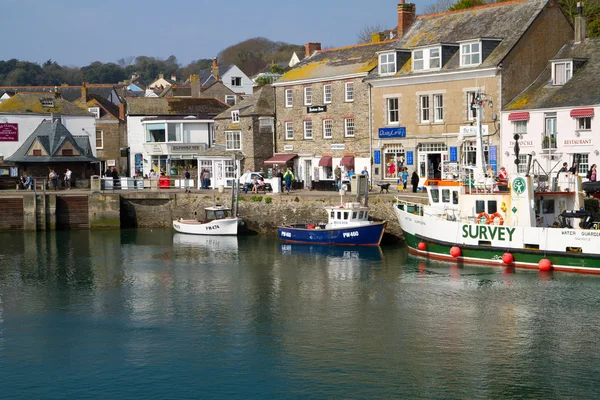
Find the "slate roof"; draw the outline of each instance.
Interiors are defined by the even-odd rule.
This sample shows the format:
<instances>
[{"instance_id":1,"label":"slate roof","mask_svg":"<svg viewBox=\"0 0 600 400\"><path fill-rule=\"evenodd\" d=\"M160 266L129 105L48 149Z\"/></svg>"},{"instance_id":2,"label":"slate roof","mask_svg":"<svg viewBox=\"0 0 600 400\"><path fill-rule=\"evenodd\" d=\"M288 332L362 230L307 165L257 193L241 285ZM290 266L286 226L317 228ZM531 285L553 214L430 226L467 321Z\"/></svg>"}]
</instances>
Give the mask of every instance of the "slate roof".
<instances>
[{"instance_id":1,"label":"slate roof","mask_svg":"<svg viewBox=\"0 0 600 400\"><path fill-rule=\"evenodd\" d=\"M216 116L215 119L231 119L231 111L238 110L240 111L240 117L249 116L274 116L274 94L272 86L268 85L265 85L258 90L251 96L228 109Z\"/></svg>"},{"instance_id":2,"label":"slate roof","mask_svg":"<svg viewBox=\"0 0 600 400\"><path fill-rule=\"evenodd\" d=\"M278 79L277 84L284 82L291 82L299 80L322 78L327 78L346 75L362 73L367 73L376 67L378 60L376 52L386 50L392 49L396 41L384 41L377 43L371 43L332 49L321 50L316 52L309 57L305 58L293 67L280 78Z\"/></svg>"},{"instance_id":3,"label":"slate roof","mask_svg":"<svg viewBox=\"0 0 600 400\"><path fill-rule=\"evenodd\" d=\"M589 38L579 44L575 44L571 41L564 45L554 58L554 60L566 60L573 59L575 64L581 64L579 67L575 66L572 78L563 85L552 85L552 78L551 73L552 65L551 61L534 83L530 86L505 107L505 110L511 110L585 106L600 105L600 38Z\"/></svg>"},{"instance_id":4,"label":"slate roof","mask_svg":"<svg viewBox=\"0 0 600 400\"><path fill-rule=\"evenodd\" d=\"M57 90L62 98L71 102L81 98L81 86L5 86L0 88L0 97L4 92L15 93L50 93L54 94ZM99 85L87 84L88 91L88 95L92 94L108 99L110 96L112 91L116 87L113 85Z\"/></svg>"},{"instance_id":5,"label":"slate roof","mask_svg":"<svg viewBox=\"0 0 600 400\"><path fill-rule=\"evenodd\" d=\"M212 68L208 69L200 70L198 74L201 86L209 86L216 81L212 72ZM221 77L225 74L231 69L232 65L219 65L219 76Z\"/></svg>"},{"instance_id":6,"label":"slate roof","mask_svg":"<svg viewBox=\"0 0 600 400\"><path fill-rule=\"evenodd\" d=\"M15 114L47 114L72 115L91 116L91 113L64 99L60 98L56 98L54 93L19 93L0 103L0 113ZM41 100L53 100L54 107L44 107Z\"/></svg>"},{"instance_id":7,"label":"slate roof","mask_svg":"<svg viewBox=\"0 0 600 400\"><path fill-rule=\"evenodd\" d=\"M95 162L100 160L93 156L88 136L73 136L58 119L54 121L46 120L42 121L32 134L24 142L15 153L6 159L7 161L24 163L27 162L33 162L37 163L44 162ZM57 155L57 153L63 146L66 142L70 142L76 151L80 153L80 156L67 156ZM27 155L31 147L37 140L44 148L48 156L31 156Z\"/></svg>"},{"instance_id":8,"label":"slate roof","mask_svg":"<svg viewBox=\"0 0 600 400\"><path fill-rule=\"evenodd\" d=\"M414 74L423 75L459 69L463 70L495 67L502 61L523 35L550 0L514 0L505 2L490 4L457 11L417 16L410 28L396 43L395 48L399 50L409 50L419 47L443 44L457 44L462 41L487 38L502 40L479 65L471 68L460 67L460 53L457 46L455 52L440 70L412 72L410 56L403 66L399 66L395 76L402 76ZM369 78L378 77L376 69Z\"/></svg>"},{"instance_id":9,"label":"slate roof","mask_svg":"<svg viewBox=\"0 0 600 400\"><path fill-rule=\"evenodd\" d=\"M201 118L212 119L218 114L229 108L228 105L214 98L132 98L128 100L128 115L178 115L185 116L192 115Z\"/></svg>"}]
</instances>

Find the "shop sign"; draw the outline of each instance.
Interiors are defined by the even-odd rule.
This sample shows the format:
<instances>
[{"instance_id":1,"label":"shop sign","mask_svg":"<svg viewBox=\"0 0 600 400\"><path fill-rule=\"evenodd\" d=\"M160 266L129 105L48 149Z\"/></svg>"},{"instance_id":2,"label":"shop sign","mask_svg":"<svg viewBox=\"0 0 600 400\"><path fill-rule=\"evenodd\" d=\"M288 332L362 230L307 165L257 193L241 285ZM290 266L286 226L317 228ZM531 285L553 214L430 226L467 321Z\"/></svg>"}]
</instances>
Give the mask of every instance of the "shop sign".
<instances>
[{"instance_id":1,"label":"shop sign","mask_svg":"<svg viewBox=\"0 0 600 400\"><path fill-rule=\"evenodd\" d=\"M478 131L478 127L476 126L472 126L468 125L470 126L460 126L460 136L477 136ZM488 126L486 125L482 125L482 135L488 135Z\"/></svg>"},{"instance_id":2,"label":"shop sign","mask_svg":"<svg viewBox=\"0 0 600 400\"><path fill-rule=\"evenodd\" d=\"M380 139L401 138L405 138L406 136L406 127L395 127L393 128L379 128L378 131L378 136Z\"/></svg>"},{"instance_id":3,"label":"shop sign","mask_svg":"<svg viewBox=\"0 0 600 400\"><path fill-rule=\"evenodd\" d=\"M0 123L0 141L11 142L18 142L18 124L10 123Z\"/></svg>"},{"instance_id":4,"label":"shop sign","mask_svg":"<svg viewBox=\"0 0 600 400\"><path fill-rule=\"evenodd\" d=\"M458 160L458 156L457 147L449 147L450 158L450 162L457 162Z\"/></svg>"},{"instance_id":5,"label":"shop sign","mask_svg":"<svg viewBox=\"0 0 600 400\"><path fill-rule=\"evenodd\" d=\"M325 105L321 106L311 106L307 107L307 113L317 113L326 112L327 110L327 106L323 106Z\"/></svg>"},{"instance_id":6,"label":"shop sign","mask_svg":"<svg viewBox=\"0 0 600 400\"><path fill-rule=\"evenodd\" d=\"M190 145L171 145L170 147L170 151L171 153L175 153L186 152L186 153L193 152L199 152L203 150L205 146L198 144L192 144Z\"/></svg>"},{"instance_id":7,"label":"shop sign","mask_svg":"<svg viewBox=\"0 0 600 400\"><path fill-rule=\"evenodd\" d=\"M593 141L592 138L565 138L563 141L563 145L566 146L589 146L593 145Z\"/></svg>"},{"instance_id":8,"label":"shop sign","mask_svg":"<svg viewBox=\"0 0 600 400\"><path fill-rule=\"evenodd\" d=\"M522 139L524 140L519 140L518 143L520 148L527 147L534 147L535 143L535 141L530 139ZM516 141L512 140L510 141L509 142L509 147L514 147Z\"/></svg>"},{"instance_id":9,"label":"shop sign","mask_svg":"<svg viewBox=\"0 0 600 400\"><path fill-rule=\"evenodd\" d=\"M378 165L379 164L381 163L381 150L374 150L374 164Z\"/></svg>"},{"instance_id":10,"label":"shop sign","mask_svg":"<svg viewBox=\"0 0 600 400\"><path fill-rule=\"evenodd\" d=\"M283 150L286 151L293 151L293 145L284 145Z\"/></svg>"},{"instance_id":11,"label":"shop sign","mask_svg":"<svg viewBox=\"0 0 600 400\"><path fill-rule=\"evenodd\" d=\"M406 154L406 165L413 165L413 151L407 151Z\"/></svg>"},{"instance_id":12,"label":"shop sign","mask_svg":"<svg viewBox=\"0 0 600 400\"><path fill-rule=\"evenodd\" d=\"M346 146L345 144L331 144L330 150L345 150Z\"/></svg>"},{"instance_id":13,"label":"shop sign","mask_svg":"<svg viewBox=\"0 0 600 400\"><path fill-rule=\"evenodd\" d=\"M116 164L115 160L107 160L107 166L112 167L116 166Z\"/></svg>"}]
</instances>

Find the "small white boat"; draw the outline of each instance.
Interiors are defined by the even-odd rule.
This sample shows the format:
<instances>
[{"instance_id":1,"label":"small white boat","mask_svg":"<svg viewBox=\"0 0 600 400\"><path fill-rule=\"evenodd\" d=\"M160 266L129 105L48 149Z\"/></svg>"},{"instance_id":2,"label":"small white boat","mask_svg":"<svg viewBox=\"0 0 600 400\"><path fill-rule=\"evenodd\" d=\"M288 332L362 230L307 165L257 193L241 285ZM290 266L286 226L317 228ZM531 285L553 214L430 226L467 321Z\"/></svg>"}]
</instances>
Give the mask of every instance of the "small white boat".
<instances>
[{"instance_id":1,"label":"small white boat","mask_svg":"<svg viewBox=\"0 0 600 400\"><path fill-rule=\"evenodd\" d=\"M242 219L232 215L231 208L218 205L205 208L205 220L189 219L181 219L173 221L173 227L178 232L187 234L204 235L237 235L239 226L242 224Z\"/></svg>"}]
</instances>

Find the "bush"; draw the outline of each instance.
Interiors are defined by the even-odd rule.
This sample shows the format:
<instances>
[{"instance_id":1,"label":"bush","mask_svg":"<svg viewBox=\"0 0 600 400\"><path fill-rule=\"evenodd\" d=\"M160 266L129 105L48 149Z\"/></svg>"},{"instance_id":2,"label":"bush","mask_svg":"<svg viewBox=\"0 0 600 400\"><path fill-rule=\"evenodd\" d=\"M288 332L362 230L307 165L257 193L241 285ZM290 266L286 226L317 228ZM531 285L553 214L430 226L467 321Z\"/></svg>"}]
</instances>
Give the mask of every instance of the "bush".
<instances>
[{"instance_id":1,"label":"bush","mask_svg":"<svg viewBox=\"0 0 600 400\"><path fill-rule=\"evenodd\" d=\"M239 196L238 199L238 201L246 201L246 198L242 196Z\"/></svg>"},{"instance_id":2,"label":"bush","mask_svg":"<svg viewBox=\"0 0 600 400\"><path fill-rule=\"evenodd\" d=\"M294 202L300 202L300 199L297 197L295 197Z\"/></svg>"},{"instance_id":3,"label":"bush","mask_svg":"<svg viewBox=\"0 0 600 400\"><path fill-rule=\"evenodd\" d=\"M257 202L261 202L263 198L262 196L252 196L251 199L251 201Z\"/></svg>"},{"instance_id":4,"label":"bush","mask_svg":"<svg viewBox=\"0 0 600 400\"><path fill-rule=\"evenodd\" d=\"M272 198L270 197L266 197L265 199L265 203L268 204L272 203Z\"/></svg>"}]
</instances>

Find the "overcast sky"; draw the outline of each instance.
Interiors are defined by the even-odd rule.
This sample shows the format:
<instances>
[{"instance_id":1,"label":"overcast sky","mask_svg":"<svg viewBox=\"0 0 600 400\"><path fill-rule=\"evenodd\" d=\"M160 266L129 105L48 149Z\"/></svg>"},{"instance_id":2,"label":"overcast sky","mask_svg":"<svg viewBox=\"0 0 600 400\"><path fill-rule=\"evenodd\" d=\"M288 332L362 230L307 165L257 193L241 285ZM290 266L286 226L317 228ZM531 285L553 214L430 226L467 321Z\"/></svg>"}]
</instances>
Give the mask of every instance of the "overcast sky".
<instances>
[{"instance_id":1,"label":"overcast sky","mask_svg":"<svg viewBox=\"0 0 600 400\"><path fill-rule=\"evenodd\" d=\"M41 63L50 59L62 65L85 66L94 61L113 62L123 57L144 55L165 58L173 54L184 65L196 59L213 57L224 48L249 38L262 36L271 40L299 44L310 42L321 42L323 46L336 47L355 44L358 32L366 26L378 24L387 29L397 26L397 0L305 0L301 1L279 0L228 1L188 0L159 1L155 0L108 0L92 1L70 0L0 0L2 19L0 26L0 59L7 60L12 58ZM417 1L417 13L432 0Z\"/></svg>"}]
</instances>

